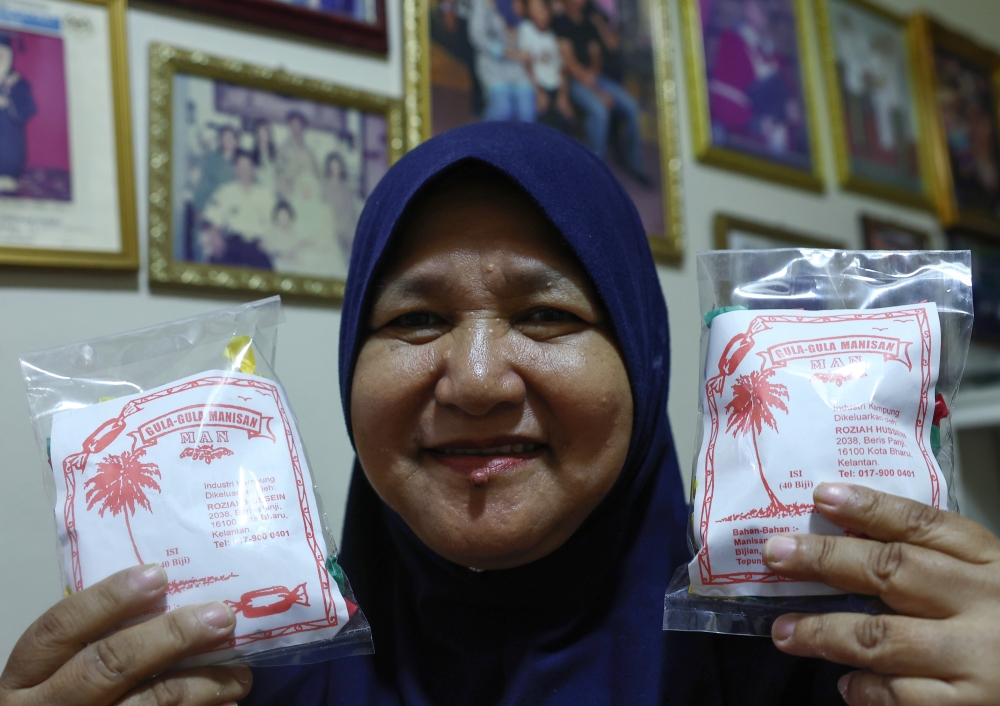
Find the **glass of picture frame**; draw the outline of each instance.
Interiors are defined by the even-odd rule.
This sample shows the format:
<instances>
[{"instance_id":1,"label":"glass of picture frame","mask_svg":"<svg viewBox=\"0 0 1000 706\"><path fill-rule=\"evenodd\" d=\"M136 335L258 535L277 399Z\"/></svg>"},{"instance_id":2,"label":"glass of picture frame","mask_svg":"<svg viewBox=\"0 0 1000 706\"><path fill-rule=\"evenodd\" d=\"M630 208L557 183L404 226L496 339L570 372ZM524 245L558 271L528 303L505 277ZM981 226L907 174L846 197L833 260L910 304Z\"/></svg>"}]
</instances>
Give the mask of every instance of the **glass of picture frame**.
<instances>
[{"instance_id":1,"label":"glass of picture frame","mask_svg":"<svg viewBox=\"0 0 1000 706\"><path fill-rule=\"evenodd\" d=\"M399 101L291 74L154 43L150 50L150 191L149 195L150 279L155 283L342 299L356 224L366 199L387 169L403 153L402 107Z\"/></svg>"},{"instance_id":2,"label":"glass of picture frame","mask_svg":"<svg viewBox=\"0 0 1000 706\"><path fill-rule=\"evenodd\" d=\"M931 209L930 184L924 177L921 161L921 142L925 137L914 84L911 33L907 19L866 0L816 0L816 11L839 182L846 189L913 207Z\"/></svg>"},{"instance_id":3,"label":"glass of picture frame","mask_svg":"<svg viewBox=\"0 0 1000 706\"><path fill-rule=\"evenodd\" d=\"M984 47L967 36L951 30L923 13L913 17L914 56L920 105L927 134L926 155L935 206L943 227L958 226L975 230L1000 234L1000 98L997 79L1000 74L1000 54Z\"/></svg>"},{"instance_id":4,"label":"glass of picture frame","mask_svg":"<svg viewBox=\"0 0 1000 706\"><path fill-rule=\"evenodd\" d=\"M745 218L720 213L715 215L713 226L715 248L721 250L749 250L779 248L800 248L843 249L843 244L830 239L803 234L783 227L765 224Z\"/></svg>"},{"instance_id":5,"label":"glass of picture frame","mask_svg":"<svg viewBox=\"0 0 1000 706\"><path fill-rule=\"evenodd\" d=\"M138 260L129 103L124 0L40 0L28 6L11 7L0 1L0 264L131 270L138 270Z\"/></svg>"},{"instance_id":6,"label":"glass of picture frame","mask_svg":"<svg viewBox=\"0 0 1000 706\"><path fill-rule=\"evenodd\" d=\"M897 250L901 251L920 250L930 249L931 237L927 231L900 224L896 222L862 214L860 218L865 249L872 250Z\"/></svg>"},{"instance_id":7,"label":"glass of picture frame","mask_svg":"<svg viewBox=\"0 0 1000 706\"><path fill-rule=\"evenodd\" d=\"M696 158L705 163L819 193L825 189L814 98L813 69L809 41L807 0L680 0L682 13L690 107Z\"/></svg>"},{"instance_id":8,"label":"glass of picture frame","mask_svg":"<svg viewBox=\"0 0 1000 706\"><path fill-rule=\"evenodd\" d=\"M165 5L185 8L288 33L336 43L378 53L386 53L388 48L385 6L385 0L155 0Z\"/></svg>"},{"instance_id":9,"label":"glass of picture frame","mask_svg":"<svg viewBox=\"0 0 1000 706\"><path fill-rule=\"evenodd\" d=\"M410 148L444 130L481 119L515 119L539 121L569 133L601 155L635 201L648 233L651 250L658 261L677 265L684 251L680 164L676 133L676 89L671 62L672 51L665 0L610 0L592 3L573 0L555 6L533 0L403 0L404 52L404 91L407 143ZM472 27L487 24L514 49L532 54L534 62L544 55L556 58L553 50L577 24L601 45L602 57L593 95L558 70L541 69L552 77L543 87L537 69L520 76L516 66L491 67L518 74L529 101L521 104L521 113L503 109L499 98L490 98L494 78L478 59L490 53L484 37L474 36ZM606 112L594 106L594 95L614 103ZM474 13L488 22L471 22ZM606 113L607 123L602 123L598 113Z\"/></svg>"}]
</instances>

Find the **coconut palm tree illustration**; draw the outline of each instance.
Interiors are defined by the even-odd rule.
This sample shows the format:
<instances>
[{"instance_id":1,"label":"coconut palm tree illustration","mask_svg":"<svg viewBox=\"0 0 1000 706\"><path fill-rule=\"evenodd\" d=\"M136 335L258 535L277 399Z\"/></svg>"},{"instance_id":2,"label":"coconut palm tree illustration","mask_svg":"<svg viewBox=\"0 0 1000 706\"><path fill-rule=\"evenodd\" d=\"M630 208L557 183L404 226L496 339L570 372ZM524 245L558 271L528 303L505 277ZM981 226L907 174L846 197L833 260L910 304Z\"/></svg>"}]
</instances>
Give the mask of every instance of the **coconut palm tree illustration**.
<instances>
[{"instance_id":1,"label":"coconut palm tree illustration","mask_svg":"<svg viewBox=\"0 0 1000 706\"><path fill-rule=\"evenodd\" d=\"M152 463L142 463L140 459L146 454L144 448L133 452L124 451L121 455L110 454L97 464L96 475L85 482L85 488L89 487L86 494L87 510L91 509L100 501L99 516L103 517L105 512L110 510L113 517L124 512L126 526L139 564L144 564L137 548L132 531L129 517L135 515L137 506L153 512L144 488L162 492L153 477L161 477L158 466Z\"/></svg>"},{"instance_id":2,"label":"coconut palm tree illustration","mask_svg":"<svg viewBox=\"0 0 1000 706\"><path fill-rule=\"evenodd\" d=\"M788 410L781 398L788 399L789 395L786 385L770 382L776 371L772 369L753 371L749 374L739 376L733 386L733 399L724 409L729 416L726 432L732 431L734 436L750 433L752 439L761 480L770 500L770 506L762 513L767 517L788 510L787 506L780 502L767 482L761 462L758 444L758 437L761 433L765 424L777 433L776 419L770 408L778 408L787 414Z\"/></svg>"}]
</instances>

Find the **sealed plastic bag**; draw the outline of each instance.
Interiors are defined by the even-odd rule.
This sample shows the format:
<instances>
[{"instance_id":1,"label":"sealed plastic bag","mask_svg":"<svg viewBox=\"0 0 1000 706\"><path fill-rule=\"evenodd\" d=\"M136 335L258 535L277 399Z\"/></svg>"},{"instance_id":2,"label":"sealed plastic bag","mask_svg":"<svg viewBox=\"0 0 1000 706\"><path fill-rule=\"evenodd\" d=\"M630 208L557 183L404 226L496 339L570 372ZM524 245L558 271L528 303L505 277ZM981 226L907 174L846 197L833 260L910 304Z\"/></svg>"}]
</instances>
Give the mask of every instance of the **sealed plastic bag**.
<instances>
[{"instance_id":1,"label":"sealed plastic bag","mask_svg":"<svg viewBox=\"0 0 1000 706\"><path fill-rule=\"evenodd\" d=\"M772 536L795 533L848 534L815 512L811 494L818 483L839 481L860 484L940 508L957 509L951 481L953 450L949 413L964 368L973 318L969 252L866 252L784 249L700 253L698 259L701 305L704 323L702 342L701 431L694 469L691 538L694 560L676 573L665 599L664 628L768 635L772 621L783 612L879 611L877 600L848 595L822 584L790 580L772 573L763 562L763 547Z\"/></svg>"},{"instance_id":2,"label":"sealed plastic bag","mask_svg":"<svg viewBox=\"0 0 1000 706\"><path fill-rule=\"evenodd\" d=\"M221 646L185 661L184 666L215 663L296 664L371 652L370 629L337 562L337 551L318 497L291 406L273 371L277 326L283 319L280 298L275 297L196 317L24 355L21 360L33 426L46 468L46 486L54 506L66 592L80 591L124 568L145 563L160 563L169 575L167 594L161 605L127 624L134 624L189 603L225 601L238 616L236 632Z\"/></svg>"}]
</instances>

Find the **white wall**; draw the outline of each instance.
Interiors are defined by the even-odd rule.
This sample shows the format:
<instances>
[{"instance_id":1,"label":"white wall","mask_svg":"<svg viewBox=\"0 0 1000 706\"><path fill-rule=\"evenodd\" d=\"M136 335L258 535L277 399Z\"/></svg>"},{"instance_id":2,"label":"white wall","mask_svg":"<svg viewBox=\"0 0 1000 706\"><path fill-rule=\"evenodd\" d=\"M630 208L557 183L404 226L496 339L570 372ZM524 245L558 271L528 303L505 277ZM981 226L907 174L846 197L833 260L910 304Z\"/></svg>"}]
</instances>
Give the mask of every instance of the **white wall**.
<instances>
[{"instance_id":1,"label":"white wall","mask_svg":"<svg viewBox=\"0 0 1000 706\"><path fill-rule=\"evenodd\" d=\"M147 79L146 74L148 44L157 41L268 65L398 97L401 90L398 0L387 0L391 51L387 60L360 53L342 53L315 43L296 43L279 36L247 32L193 15L167 15L149 6L129 10L130 61L136 177L143 266L138 276L59 274L0 269L0 489L0 663L4 663L18 636L32 620L60 597L52 510L44 493L41 473L48 472L39 459L31 433L17 359L22 352L191 315L223 306L227 299L206 296L150 293L145 268ZM695 424L699 320L693 252L711 247L710 220L718 210L842 239L847 245L860 245L857 217L861 210L938 231L930 215L833 190L820 197L702 166L693 161L675 2L670 0L682 105L680 113L685 212L689 252L681 268L660 268L661 281L672 313L673 391L670 408L683 470L690 471ZM279 338L277 369L296 408L332 526L339 535L352 455L344 430L335 375L339 310L330 307L290 304ZM900 13L935 5L948 20L987 43L1000 31L1000 4L992 0L882 0ZM823 95L816 95L820 111L820 138L830 184L834 179L832 148Z\"/></svg>"}]
</instances>

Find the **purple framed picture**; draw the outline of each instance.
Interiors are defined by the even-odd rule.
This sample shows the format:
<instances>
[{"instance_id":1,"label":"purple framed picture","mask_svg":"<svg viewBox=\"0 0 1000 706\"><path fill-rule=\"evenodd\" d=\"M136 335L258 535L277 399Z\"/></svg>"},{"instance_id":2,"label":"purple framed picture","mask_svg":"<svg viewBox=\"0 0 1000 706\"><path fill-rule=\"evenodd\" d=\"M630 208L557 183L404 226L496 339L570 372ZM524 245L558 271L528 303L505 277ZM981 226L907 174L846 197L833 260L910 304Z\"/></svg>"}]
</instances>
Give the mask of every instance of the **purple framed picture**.
<instances>
[{"instance_id":1,"label":"purple framed picture","mask_svg":"<svg viewBox=\"0 0 1000 706\"><path fill-rule=\"evenodd\" d=\"M354 47L384 54L388 48L385 13L385 0L158 0L163 4L191 9L238 21Z\"/></svg>"}]
</instances>

